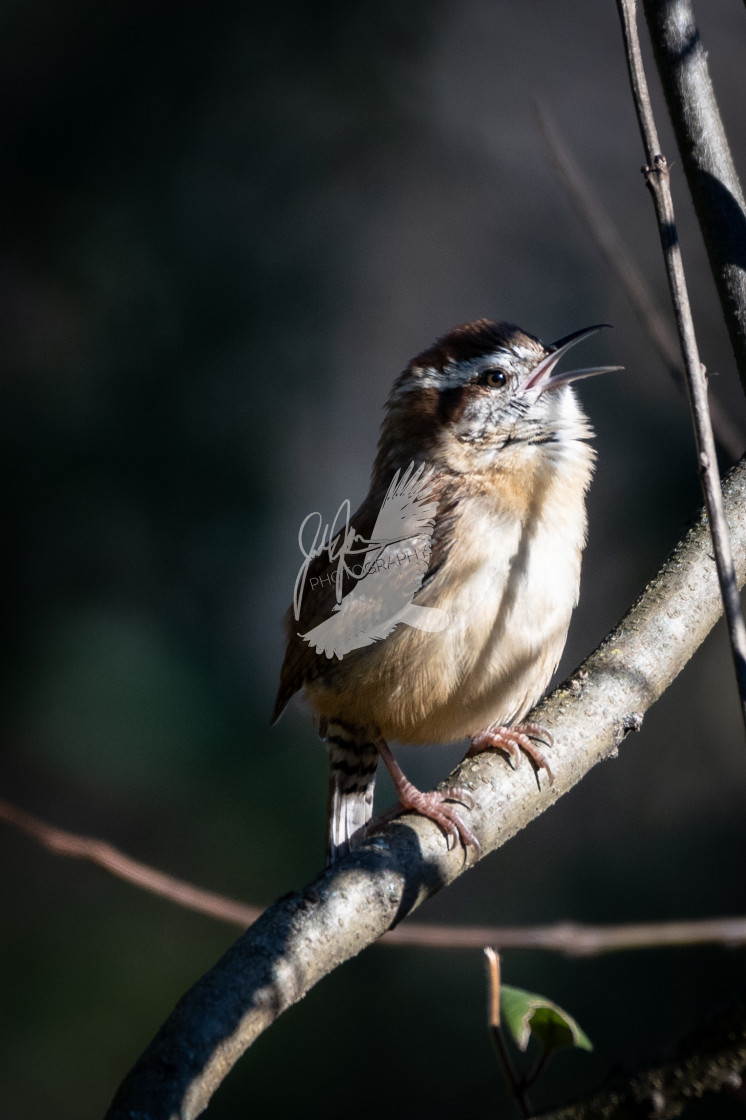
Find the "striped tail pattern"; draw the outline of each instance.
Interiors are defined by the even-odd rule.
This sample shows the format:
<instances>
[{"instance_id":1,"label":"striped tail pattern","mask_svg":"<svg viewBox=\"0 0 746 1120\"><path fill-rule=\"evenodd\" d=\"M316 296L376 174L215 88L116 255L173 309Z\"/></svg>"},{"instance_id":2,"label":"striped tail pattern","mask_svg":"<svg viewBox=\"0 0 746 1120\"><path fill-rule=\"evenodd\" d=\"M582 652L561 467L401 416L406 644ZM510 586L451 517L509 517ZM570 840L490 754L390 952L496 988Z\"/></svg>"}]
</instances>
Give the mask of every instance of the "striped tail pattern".
<instances>
[{"instance_id":1,"label":"striped tail pattern","mask_svg":"<svg viewBox=\"0 0 746 1120\"><path fill-rule=\"evenodd\" d=\"M379 756L374 736L369 729L343 721L330 719L322 722L319 731L327 746L330 768L328 811L327 867L363 842L365 828L372 816L376 772Z\"/></svg>"}]
</instances>

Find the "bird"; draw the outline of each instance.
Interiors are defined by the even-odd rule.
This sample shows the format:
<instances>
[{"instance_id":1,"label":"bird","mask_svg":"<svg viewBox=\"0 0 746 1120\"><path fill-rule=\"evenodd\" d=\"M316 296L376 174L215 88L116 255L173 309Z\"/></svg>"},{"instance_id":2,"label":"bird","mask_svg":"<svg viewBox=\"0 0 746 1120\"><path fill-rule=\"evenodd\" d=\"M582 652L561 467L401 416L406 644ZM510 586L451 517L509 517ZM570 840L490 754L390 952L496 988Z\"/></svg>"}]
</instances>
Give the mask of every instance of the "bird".
<instances>
[{"instance_id":1,"label":"bird","mask_svg":"<svg viewBox=\"0 0 746 1120\"><path fill-rule=\"evenodd\" d=\"M367 496L353 515L345 501L330 525L317 512L305 520L299 536L303 558L292 605L285 617L286 646L272 723L298 693L310 709L329 754L327 865L361 845L372 815L376 771L380 759L389 771L401 810L413 810L436 822L450 847L480 848L463 815L474 803L468 790L421 792L404 776L389 743L420 745L469 740L469 756L491 748L506 754L513 769L526 754L536 773L554 777L545 753L553 739L540 725L522 722L547 688L564 649L572 611L578 602L581 560L587 533L586 495L594 469L593 432L571 383L621 366L596 366L562 372L557 367L569 349L608 324L582 328L548 345L510 322L481 319L455 327L412 360L395 381L387 400Z\"/></svg>"}]
</instances>

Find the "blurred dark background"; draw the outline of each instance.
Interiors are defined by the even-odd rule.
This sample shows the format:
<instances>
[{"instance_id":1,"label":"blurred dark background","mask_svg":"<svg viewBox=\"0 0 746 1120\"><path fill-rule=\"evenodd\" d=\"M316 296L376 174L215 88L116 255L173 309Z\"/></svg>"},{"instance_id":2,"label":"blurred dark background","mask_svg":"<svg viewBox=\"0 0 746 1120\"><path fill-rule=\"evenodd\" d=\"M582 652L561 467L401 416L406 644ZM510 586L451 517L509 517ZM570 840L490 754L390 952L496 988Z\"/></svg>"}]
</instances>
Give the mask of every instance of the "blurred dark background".
<instances>
[{"instance_id":1,"label":"blurred dark background","mask_svg":"<svg viewBox=\"0 0 746 1120\"><path fill-rule=\"evenodd\" d=\"M700 502L687 412L615 281L562 196L537 130L533 99L546 104L666 307L665 283L613 4L470 0L232 3L8 0L0 6L0 320L3 375L0 415L9 568L0 775L3 796L64 827L104 837L146 862L254 903L268 902L314 875L322 860L327 762L307 717L294 713L267 727L282 654L280 618L292 594L300 519L364 496L384 397L407 360L454 324L480 316L511 319L548 340L598 320L616 325L588 345L583 360L624 364L626 372L580 386L599 449L582 594L563 665L569 671L602 637L657 568ZM725 637L720 626L622 752L519 837L423 910L421 918L464 923L615 922L733 914L743 910L746 757ZM0 1081L6 1120L78 1120L100 1116L125 1072L181 994L234 939L236 932L46 852L2 826ZM510 1116L484 1023L486 998L482 954L374 948L334 974L256 1043L214 1099L211 1117L262 1114ZM537 1105L584 1094L613 1067L652 1059L746 981L743 953L704 949L617 955L586 963L528 953L505 954L505 980L549 995L576 1015L597 1049L555 1060ZM674 191L703 357L720 399L746 429L746 413L679 162ZM746 12L731 0L707 0L698 14L737 161L744 167L742 116ZM408 774L429 786L446 773L459 751L401 752ZM665 151L677 158L654 81Z\"/></svg>"}]
</instances>

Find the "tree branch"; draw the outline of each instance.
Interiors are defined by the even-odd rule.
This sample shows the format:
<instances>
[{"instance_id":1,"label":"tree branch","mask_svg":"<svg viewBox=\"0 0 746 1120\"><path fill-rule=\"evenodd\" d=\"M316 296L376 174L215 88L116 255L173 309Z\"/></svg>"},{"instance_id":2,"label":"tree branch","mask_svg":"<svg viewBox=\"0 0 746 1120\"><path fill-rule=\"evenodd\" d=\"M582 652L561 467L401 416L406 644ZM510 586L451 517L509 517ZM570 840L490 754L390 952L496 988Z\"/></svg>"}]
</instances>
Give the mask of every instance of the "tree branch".
<instances>
[{"instance_id":1,"label":"tree branch","mask_svg":"<svg viewBox=\"0 0 746 1120\"><path fill-rule=\"evenodd\" d=\"M311 884L277 901L184 996L122 1084L107 1115L108 1120L128 1120L139 1111L153 1120L190 1120L200 1114L223 1079L256 1037L327 974L362 950L475 862L475 851L447 850L442 832L429 820L408 812L372 834L363 847L319 875ZM538 789L534 774L527 765L512 773L503 759L491 752L465 760L441 788L458 785L472 789L477 803L468 818L485 854L497 848L572 788L598 762L614 756L627 733L640 727L645 710L662 694L712 628L721 611L721 600L706 522L701 516L622 622L571 678L551 694L532 715L555 734L553 787ZM746 465L742 462L729 475L724 492L740 582L746 578Z\"/></svg>"},{"instance_id":2,"label":"tree branch","mask_svg":"<svg viewBox=\"0 0 746 1120\"><path fill-rule=\"evenodd\" d=\"M564 922L535 927L453 926L409 921L386 934L380 943L444 949L465 948L481 949L488 945L496 945L500 950L521 949L559 952L571 957L595 956L611 952L690 945L717 944L731 948L746 945L746 917L595 926L572 922Z\"/></svg>"},{"instance_id":3,"label":"tree branch","mask_svg":"<svg viewBox=\"0 0 746 1120\"><path fill-rule=\"evenodd\" d=\"M686 396L686 383L682 367L680 346L677 335L659 309L645 277L607 211L574 158L544 106L536 105L540 129L559 180L565 189L572 205L610 270L617 278L663 362L682 394ZM746 446L746 437L717 399L710 393L710 411L715 438L722 449L734 463L740 458Z\"/></svg>"},{"instance_id":4,"label":"tree branch","mask_svg":"<svg viewBox=\"0 0 746 1120\"><path fill-rule=\"evenodd\" d=\"M703 47L690 0L643 0L643 7L650 32L657 65L687 179L705 244L743 387L746 393L746 203L728 143L709 72L706 53Z\"/></svg>"},{"instance_id":5,"label":"tree branch","mask_svg":"<svg viewBox=\"0 0 746 1120\"><path fill-rule=\"evenodd\" d=\"M0 819L22 831L56 854L94 863L116 877L156 895L208 916L236 924L244 928L253 922L262 913L260 909L203 889L135 860L107 842L58 828L0 798Z\"/></svg>"},{"instance_id":6,"label":"tree branch","mask_svg":"<svg viewBox=\"0 0 746 1120\"><path fill-rule=\"evenodd\" d=\"M638 0L617 0L633 97L647 161L643 172L653 199L684 363L701 478L727 622L744 725L746 730L746 630L735 575L727 527L724 516L714 439L709 411L705 373L700 361L675 221L667 161L661 152L641 56L636 17Z\"/></svg>"}]
</instances>

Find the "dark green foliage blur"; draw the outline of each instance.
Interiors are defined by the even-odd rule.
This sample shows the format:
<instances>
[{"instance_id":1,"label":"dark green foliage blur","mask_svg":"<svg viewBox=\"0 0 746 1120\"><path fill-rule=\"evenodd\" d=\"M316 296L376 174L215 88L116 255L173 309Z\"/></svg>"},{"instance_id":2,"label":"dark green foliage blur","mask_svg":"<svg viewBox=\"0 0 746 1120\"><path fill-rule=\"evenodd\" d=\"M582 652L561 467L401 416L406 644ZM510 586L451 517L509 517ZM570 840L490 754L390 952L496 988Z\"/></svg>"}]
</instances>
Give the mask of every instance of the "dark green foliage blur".
<instances>
[{"instance_id":1,"label":"dark green foliage blur","mask_svg":"<svg viewBox=\"0 0 746 1120\"><path fill-rule=\"evenodd\" d=\"M1 796L60 826L101 837L171 873L259 904L309 880L322 864L327 762L307 717L291 710L273 730L268 725L282 653L280 619L293 593L300 519L364 496L383 402L393 378L411 357L456 323L482 315L513 320L548 340L598 320L614 323L583 359L625 364L627 372L581 386L599 450L581 599L563 665L568 671L600 640L663 559L700 501L686 411L625 299L559 191L536 127L532 98L548 106L663 302L665 286L612 1L437 0L329 3L6 0L0 7L0 419L8 601L3 663ZM682 918L743 912L746 762L725 638L719 628L634 738L555 809L424 910L422 919L487 924ZM233 940L237 931L148 896L93 867L59 859L2 824L0 1071L2 1120L84 1120L101 1116L123 1075L181 995ZM219 1091L208 1115L509 1116L485 1024L486 989L481 954L374 948L333 975L263 1036ZM594 1041L595 1053L560 1055L534 1099L540 1105L585 1093L614 1065L649 1061L746 981L744 954L713 949L619 955L588 962L506 953L505 981L544 994L572 1013ZM680 169L673 182L704 360L725 406L746 426L742 399ZM743 10L712 0L699 13L723 107L743 170ZM414 780L431 785L458 759L458 750L403 751L402 763ZM664 144L676 159L658 98Z\"/></svg>"}]
</instances>

